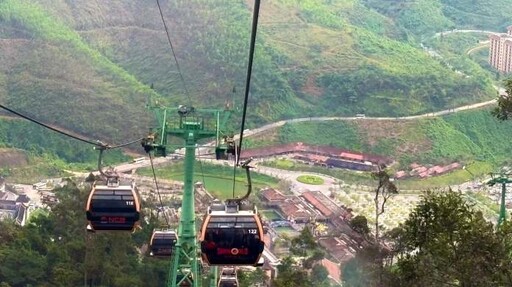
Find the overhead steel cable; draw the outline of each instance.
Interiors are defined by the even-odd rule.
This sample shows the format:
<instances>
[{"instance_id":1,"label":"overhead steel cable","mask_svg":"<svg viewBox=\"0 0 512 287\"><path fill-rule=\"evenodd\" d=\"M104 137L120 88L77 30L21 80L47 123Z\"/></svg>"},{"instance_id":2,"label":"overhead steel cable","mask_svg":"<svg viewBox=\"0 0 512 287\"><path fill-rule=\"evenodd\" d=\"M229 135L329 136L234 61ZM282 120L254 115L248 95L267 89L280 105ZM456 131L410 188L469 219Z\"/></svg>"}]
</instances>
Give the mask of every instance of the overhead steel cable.
<instances>
[{"instance_id":1,"label":"overhead steel cable","mask_svg":"<svg viewBox=\"0 0 512 287\"><path fill-rule=\"evenodd\" d=\"M159 188L155 171L153 163L153 161L151 153L148 153L149 157L154 180L157 194L159 199L161 209L166 223L167 227L171 227L170 226L169 220L166 213L165 212L163 203L159 189Z\"/></svg>"},{"instance_id":2,"label":"overhead steel cable","mask_svg":"<svg viewBox=\"0 0 512 287\"><path fill-rule=\"evenodd\" d=\"M43 123L28 116L20 113L9 108L1 104L0 103L0 108L1 108L29 121L35 123L39 125L68 137L81 141L85 143L93 145L99 149L113 149L123 147L140 141L144 138L141 138L125 143L117 145L112 145L104 143L98 140L94 141L80 137L74 135L55 128L47 124Z\"/></svg>"},{"instance_id":3,"label":"overhead steel cable","mask_svg":"<svg viewBox=\"0 0 512 287\"><path fill-rule=\"evenodd\" d=\"M189 100L189 103L192 104L190 93L189 91L183 75L181 71L179 63L177 59L173 44L171 39L168 27L165 20L159 0L156 0L156 1L161 19L164 27L169 45L171 49L172 53L179 75L184 87L187 96Z\"/></svg>"},{"instance_id":4,"label":"overhead steel cable","mask_svg":"<svg viewBox=\"0 0 512 287\"><path fill-rule=\"evenodd\" d=\"M245 123L249 96L250 92L250 85L252 73L253 60L254 56L256 38L258 22L260 6L260 0L255 0L255 4L253 14L252 28L250 45L249 54L249 58L247 72L243 109L241 127L239 141L239 148L241 151L243 140L243 132L245 129ZM240 160L240 156L239 154L236 160L236 164L238 167Z\"/></svg>"},{"instance_id":5,"label":"overhead steel cable","mask_svg":"<svg viewBox=\"0 0 512 287\"><path fill-rule=\"evenodd\" d=\"M107 145L107 148L110 149L114 149L124 147L135 143L139 143L145 138L143 137L142 137L135 140L130 141L122 144L114 145Z\"/></svg>"},{"instance_id":6,"label":"overhead steel cable","mask_svg":"<svg viewBox=\"0 0 512 287\"><path fill-rule=\"evenodd\" d=\"M0 108L1 108L10 112L20 117L25 119L42 126L56 132L61 134L89 144L94 145L100 147L105 146L100 142L95 142L87 139L81 138L65 132L52 127L48 125L38 121L28 116L24 115L5 106L0 104Z\"/></svg>"},{"instance_id":7,"label":"overhead steel cable","mask_svg":"<svg viewBox=\"0 0 512 287\"><path fill-rule=\"evenodd\" d=\"M239 144L237 148L235 145L235 165L233 175L233 198L235 193L236 173L236 168L240 163L240 155L242 147L243 139L243 133L245 129L245 123L247 111L248 101L250 93L250 85L252 74L252 70L255 48L255 47L260 6L260 0L255 0L255 4L253 12L253 17L251 35L249 53L249 57L247 69L247 73L245 85L245 90L242 116L241 127L240 131Z\"/></svg>"}]
</instances>

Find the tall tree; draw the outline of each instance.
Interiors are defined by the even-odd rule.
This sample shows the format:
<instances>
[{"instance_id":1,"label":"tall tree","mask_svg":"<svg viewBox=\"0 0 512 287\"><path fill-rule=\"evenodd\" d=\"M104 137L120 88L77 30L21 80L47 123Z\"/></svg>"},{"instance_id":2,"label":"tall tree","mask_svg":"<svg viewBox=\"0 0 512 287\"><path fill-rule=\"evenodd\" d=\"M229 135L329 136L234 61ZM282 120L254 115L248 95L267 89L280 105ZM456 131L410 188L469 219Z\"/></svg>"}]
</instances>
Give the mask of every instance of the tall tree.
<instances>
[{"instance_id":1,"label":"tall tree","mask_svg":"<svg viewBox=\"0 0 512 287\"><path fill-rule=\"evenodd\" d=\"M384 278L384 256L383 251L381 248L380 227L380 223L379 219L381 215L385 212L385 207L387 202L390 197L398 193L398 190L396 186L392 181L387 171L381 166L379 166L378 170L372 173L372 177L377 180L377 186L375 190L374 202L375 208L375 232L374 243L377 249L375 254L377 255L376 259L378 270L378 286L382 286Z\"/></svg>"},{"instance_id":2,"label":"tall tree","mask_svg":"<svg viewBox=\"0 0 512 287\"><path fill-rule=\"evenodd\" d=\"M375 242L379 244L380 236L380 230L379 219L381 215L385 212L385 206L389 198L399 192L396 186L392 181L388 173L383 167L379 166L378 170L372 173L372 177L377 180L377 186L374 191L375 219Z\"/></svg>"},{"instance_id":3,"label":"tall tree","mask_svg":"<svg viewBox=\"0 0 512 287\"><path fill-rule=\"evenodd\" d=\"M504 121L510 119L512 116L512 78L510 78L505 81L505 88L506 94L502 94L498 96L497 101L498 106L493 110L492 109L492 114L497 118L500 120Z\"/></svg>"}]
</instances>

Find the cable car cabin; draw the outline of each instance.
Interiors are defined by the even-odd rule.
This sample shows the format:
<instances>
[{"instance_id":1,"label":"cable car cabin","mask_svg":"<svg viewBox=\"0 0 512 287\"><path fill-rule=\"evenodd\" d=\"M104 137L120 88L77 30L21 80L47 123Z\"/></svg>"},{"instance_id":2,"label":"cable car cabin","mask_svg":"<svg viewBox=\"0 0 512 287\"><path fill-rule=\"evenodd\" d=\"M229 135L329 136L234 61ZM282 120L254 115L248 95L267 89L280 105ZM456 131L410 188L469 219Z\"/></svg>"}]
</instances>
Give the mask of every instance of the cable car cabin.
<instances>
[{"instance_id":1,"label":"cable car cabin","mask_svg":"<svg viewBox=\"0 0 512 287\"><path fill-rule=\"evenodd\" d=\"M150 243L150 256L159 257L171 257L173 249L177 241L177 233L173 230L157 230L153 232Z\"/></svg>"},{"instance_id":2,"label":"cable car cabin","mask_svg":"<svg viewBox=\"0 0 512 287\"><path fill-rule=\"evenodd\" d=\"M247 210L231 212L224 210L213 210L210 207L202 225L200 238L202 257L205 262L210 265L251 265L256 266L260 262L260 258L264 248L263 235L263 229L260 217L255 210L247 211Z\"/></svg>"},{"instance_id":3,"label":"cable car cabin","mask_svg":"<svg viewBox=\"0 0 512 287\"><path fill-rule=\"evenodd\" d=\"M134 231L139 224L140 216L140 197L134 183L122 183L115 179L110 179L106 182L96 182L94 183L86 205L86 214L89 224L87 227L88 231Z\"/></svg>"},{"instance_id":4,"label":"cable car cabin","mask_svg":"<svg viewBox=\"0 0 512 287\"><path fill-rule=\"evenodd\" d=\"M224 267L221 272L217 287L238 287L238 282L237 278L236 269L233 267Z\"/></svg>"},{"instance_id":5,"label":"cable car cabin","mask_svg":"<svg viewBox=\"0 0 512 287\"><path fill-rule=\"evenodd\" d=\"M233 276L221 276L221 277L218 282L218 287L239 287L237 277Z\"/></svg>"}]
</instances>

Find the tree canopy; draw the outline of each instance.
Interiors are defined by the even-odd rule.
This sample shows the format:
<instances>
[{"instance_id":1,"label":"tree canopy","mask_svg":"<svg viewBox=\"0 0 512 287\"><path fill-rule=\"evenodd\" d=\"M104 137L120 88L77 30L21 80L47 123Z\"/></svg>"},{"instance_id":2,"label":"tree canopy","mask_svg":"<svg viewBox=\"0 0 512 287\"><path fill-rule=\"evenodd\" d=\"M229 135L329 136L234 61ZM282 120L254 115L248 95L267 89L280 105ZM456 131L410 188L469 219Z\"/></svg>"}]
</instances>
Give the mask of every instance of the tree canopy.
<instances>
[{"instance_id":1,"label":"tree canopy","mask_svg":"<svg viewBox=\"0 0 512 287\"><path fill-rule=\"evenodd\" d=\"M90 286L163 286L167 279L168 267L168 261L162 261L147 257L141 253L141 247L149 238L152 226L147 224L143 230L134 234L114 233L86 234L85 228L86 224L84 205L88 191L78 188L73 182L69 182L66 186L55 191L60 203L52 207L51 212L41 212L31 218L28 224L23 227L17 226L11 221L0 221L0 278L1 286L19 287L24 286L80 286L86 283ZM136 240L141 236L143 240Z\"/></svg>"},{"instance_id":2,"label":"tree canopy","mask_svg":"<svg viewBox=\"0 0 512 287\"><path fill-rule=\"evenodd\" d=\"M512 286L512 269L511 246L512 224L507 221L498 229L490 222L485 219L482 214L465 201L461 194L450 190L443 192L426 192L420 202L403 224L388 233L386 245L388 247L384 255L387 262L394 263L386 265L383 276L383 286L402 286L413 287L442 286ZM376 256L371 256L373 247L371 246L358 252L358 256L344 267L344 280L348 286L376 286L378 273L372 263Z\"/></svg>"}]
</instances>

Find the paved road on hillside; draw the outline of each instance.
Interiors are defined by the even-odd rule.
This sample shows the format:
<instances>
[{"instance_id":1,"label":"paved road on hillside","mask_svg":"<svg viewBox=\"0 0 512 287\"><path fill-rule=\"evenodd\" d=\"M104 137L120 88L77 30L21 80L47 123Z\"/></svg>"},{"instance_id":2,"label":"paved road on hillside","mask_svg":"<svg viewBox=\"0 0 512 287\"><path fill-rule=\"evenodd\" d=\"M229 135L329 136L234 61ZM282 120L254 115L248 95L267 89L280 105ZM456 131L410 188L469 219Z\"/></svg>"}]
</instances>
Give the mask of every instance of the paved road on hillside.
<instances>
[{"instance_id":1,"label":"paved road on hillside","mask_svg":"<svg viewBox=\"0 0 512 287\"><path fill-rule=\"evenodd\" d=\"M435 38L444 35L455 33L476 33L493 34L500 34L500 33L492 31L480 30L464 29L460 30L458 29L454 29L452 30L439 32L435 34L434 34L433 38Z\"/></svg>"},{"instance_id":2,"label":"paved road on hillside","mask_svg":"<svg viewBox=\"0 0 512 287\"><path fill-rule=\"evenodd\" d=\"M423 118L442 116L462 111L481 108L487 106L492 105L496 103L496 99L488 101L462 106L456 108L443 110L435 112L417 115L400 117L371 117L367 116L363 117L312 117L283 120L265 125L261 127L244 132L244 137L252 136L263 132L269 130L277 128L289 123L291 123L321 121L359 121L363 120L368 121L402 121L415 120ZM505 89L501 88L497 88L501 94L505 92Z\"/></svg>"}]
</instances>

